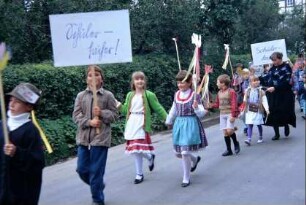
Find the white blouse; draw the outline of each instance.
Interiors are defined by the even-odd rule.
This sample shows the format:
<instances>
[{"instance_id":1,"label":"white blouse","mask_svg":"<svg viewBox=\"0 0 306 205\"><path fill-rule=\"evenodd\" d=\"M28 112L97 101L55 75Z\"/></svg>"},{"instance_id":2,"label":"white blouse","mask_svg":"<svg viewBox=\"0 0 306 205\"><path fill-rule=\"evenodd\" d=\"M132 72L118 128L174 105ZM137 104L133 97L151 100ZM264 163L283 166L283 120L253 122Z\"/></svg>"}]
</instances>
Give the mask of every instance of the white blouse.
<instances>
[{"instance_id":1,"label":"white blouse","mask_svg":"<svg viewBox=\"0 0 306 205\"><path fill-rule=\"evenodd\" d=\"M124 137L127 141L128 140L145 139L145 132L143 128L144 126L144 108L142 94L135 94L132 99L131 102L130 111L129 109L130 114L126 124L124 135Z\"/></svg>"}]
</instances>

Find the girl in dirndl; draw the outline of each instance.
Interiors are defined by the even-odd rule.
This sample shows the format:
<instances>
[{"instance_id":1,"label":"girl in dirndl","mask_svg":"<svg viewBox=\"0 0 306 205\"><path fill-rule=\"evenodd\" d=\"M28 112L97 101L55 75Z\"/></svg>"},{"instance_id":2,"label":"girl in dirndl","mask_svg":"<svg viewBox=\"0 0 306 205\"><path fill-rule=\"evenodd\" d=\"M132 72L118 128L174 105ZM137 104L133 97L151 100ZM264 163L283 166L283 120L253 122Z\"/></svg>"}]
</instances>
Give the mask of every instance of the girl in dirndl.
<instances>
[{"instance_id":1,"label":"girl in dirndl","mask_svg":"<svg viewBox=\"0 0 306 205\"><path fill-rule=\"evenodd\" d=\"M177 85L179 89L175 94L174 101L168 116L167 117L166 124L171 128L173 124L173 145L174 151L177 157L182 159L183 175L183 179L181 185L182 187L186 187L190 185L190 172L194 172L201 158L200 156L195 157L192 153L201 149L208 145L203 125L201 123L200 118L204 117L207 111L204 108L201 102L200 95L196 94L191 88L192 82L192 77L189 73L187 76L187 71L183 70L178 73L176 77ZM186 76L188 78L184 81ZM196 98L193 96L196 95Z\"/></svg>"},{"instance_id":2,"label":"girl in dirndl","mask_svg":"<svg viewBox=\"0 0 306 205\"><path fill-rule=\"evenodd\" d=\"M148 166L150 171L153 171L154 167L154 161L155 157L154 150L149 133L151 132L151 117L153 110L163 120L165 120L167 116L167 113L163 107L159 102L156 96L153 92L146 90L146 77L143 72L137 71L132 74L131 87L132 91L127 94L124 104L122 105L118 102L117 106L122 114L126 115L126 122L125 126L124 137L126 141L126 148L125 152L132 155L134 157L136 172L136 176L133 184L137 184L142 183L144 179L143 170L143 158L148 159Z\"/></svg>"},{"instance_id":3,"label":"girl in dirndl","mask_svg":"<svg viewBox=\"0 0 306 205\"><path fill-rule=\"evenodd\" d=\"M263 142L262 129L262 124L264 124L264 110L268 116L269 112L269 107L267 99L264 91L262 89L261 90L259 77L258 77L254 75L250 76L250 84L251 86L246 90L244 98L245 108L244 113L245 111L245 123L248 127L247 134L248 138L244 142L249 146L251 145L251 141L253 128L253 125L257 125L259 132L259 138L257 142L257 143L261 143Z\"/></svg>"}]
</instances>

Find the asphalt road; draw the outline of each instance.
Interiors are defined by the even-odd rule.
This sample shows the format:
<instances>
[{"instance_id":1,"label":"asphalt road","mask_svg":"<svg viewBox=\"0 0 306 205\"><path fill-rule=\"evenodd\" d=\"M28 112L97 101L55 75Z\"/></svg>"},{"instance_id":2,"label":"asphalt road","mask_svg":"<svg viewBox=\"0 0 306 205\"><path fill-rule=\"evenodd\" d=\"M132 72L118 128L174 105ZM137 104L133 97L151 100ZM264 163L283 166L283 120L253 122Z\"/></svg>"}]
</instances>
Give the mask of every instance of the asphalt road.
<instances>
[{"instance_id":1,"label":"asphalt road","mask_svg":"<svg viewBox=\"0 0 306 205\"><path fill-rule=\"evenodd\" d=\"M242 133L242 122L237 122L239 129L237 133L241 146L241 152L237 155L222 158L221 154L225 149L225 144L218 124L206 128L209 145L204 151L198 153L202 158L197 169L191 176L191 185L185 189L180 186L182 178L182 162L173 155L171 133L160 133L152 137L156 152L155 168L153 172L149 172L146 161L144 165L144 182L134 186L133 181L135 176L133 159L124 153L125 146L121 145L111 148L109 152L105 177L106 187L105 192L107 205L181 205L185 204L198 205L305 205L305 120L301 119L301 114L297 109L297 128L291 128L291 135L286 138L282 136L279 141L272 141L273 131L272 127L264 127L264 143L256 144L258 136L256 127L254 131L253 144L249 147L243 143L245 137ZM43 182L40 205L91 205L91 197L89 187L82 183L75 171L76 165L76 158L71 160L45 168Z\"/></svg>"}]
</instances>

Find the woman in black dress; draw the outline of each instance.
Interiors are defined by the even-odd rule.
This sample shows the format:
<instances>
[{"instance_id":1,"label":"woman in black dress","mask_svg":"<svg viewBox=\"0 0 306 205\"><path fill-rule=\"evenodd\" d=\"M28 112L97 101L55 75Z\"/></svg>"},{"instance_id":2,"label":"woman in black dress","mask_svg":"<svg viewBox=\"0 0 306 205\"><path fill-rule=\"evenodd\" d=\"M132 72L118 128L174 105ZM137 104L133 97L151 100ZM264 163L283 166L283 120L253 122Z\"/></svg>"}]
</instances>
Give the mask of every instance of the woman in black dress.
<instances>
[{"instance_id":1,"label":"woman in black dress","mask_svg":"<svg viewBox=\"0 0 306 205\"><path fill-rule=\"evenodd\" d=\"M275 135L271 140L278 140L280 137L279 131L279 127L284 127L284 132L285 136L289 136L290 133L289 124L296 128L296 123L294 94L292 90L291 78L292 74L292 70L290 66L286 63L282 61L283 54L279 52L274 52L270 57L273 63L273 65L270 69L266 75L260 77L261 85L267 88L266 93L270 110L270 113L265 124L265 125L269 126L273 126Z\"/></svg>"}]
</instances>

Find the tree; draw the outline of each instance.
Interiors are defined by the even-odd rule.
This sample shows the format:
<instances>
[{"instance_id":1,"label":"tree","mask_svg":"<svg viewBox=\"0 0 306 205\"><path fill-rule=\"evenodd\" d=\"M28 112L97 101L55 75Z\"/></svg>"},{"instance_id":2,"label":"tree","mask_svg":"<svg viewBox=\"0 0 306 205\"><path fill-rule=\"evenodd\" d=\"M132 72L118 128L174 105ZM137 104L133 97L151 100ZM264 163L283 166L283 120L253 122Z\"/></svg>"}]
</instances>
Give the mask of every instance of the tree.
<instances>
[{"instance_id":1,"label":"tree","mask_svg":"<svg viewBox=\"0 0 306 205\"><path fill-rule=\"evenodd\" d=\"M208 28L210 35L215 36L218 41L222 44L232 44L233 39L232 39L235 33L235 28L234 26L242 5L242 0L203 0L203 10L202 21L204 26Z\"/></svg>"},{"instance_id":2,"label":"tree","mask_svg":"<svg viewBox=\"0 0 306 205\"><path fill-rule=\"evenodd\" d=\"M134 54L140 54L154 52L175 52L175 48L172 39L174 37L178 37L180 48L187 51L194 47L191 44L191 36L193 32L200 33L200 35L203 31L200 24L201 15L200 8L201 5L199 0L188 1L186 0L176 1L164 0L148 0L146 1L139 1L131 6L131 25L133 48Z\"/></svg>"},{"instance_id":3,"label":"tree","mask_svg":"<svg viewBox=\"0 0 306 205\"><path fill-rule=\"evenodd\" d=\"M289 54L297 54L301 53L304 49L305 39L304 39L306 34L305 31L305 15L303 10L303 6L299 7L297 6L290 12L285 14L285 17L283 21L280 25L277 32L275 34L276 38L283 39L285 39L286 43L287 50L289 51Z\"/></svg>"},{"instance_id":4,"label":"tree","mask_svg":"<svg viewBox=\"0 0 306 205\"><path fill-rule=\"evenodd\" d=\"M241 11L241 13L235 24L235 30L234 43L236 52L241 54L250 52L250 44L259 42L272 40L276 39L275 32L278 30L279 24L284 17L279 13L278 0L247 0L243 2L244 7Z\"/></svg>"}]
</instances>

